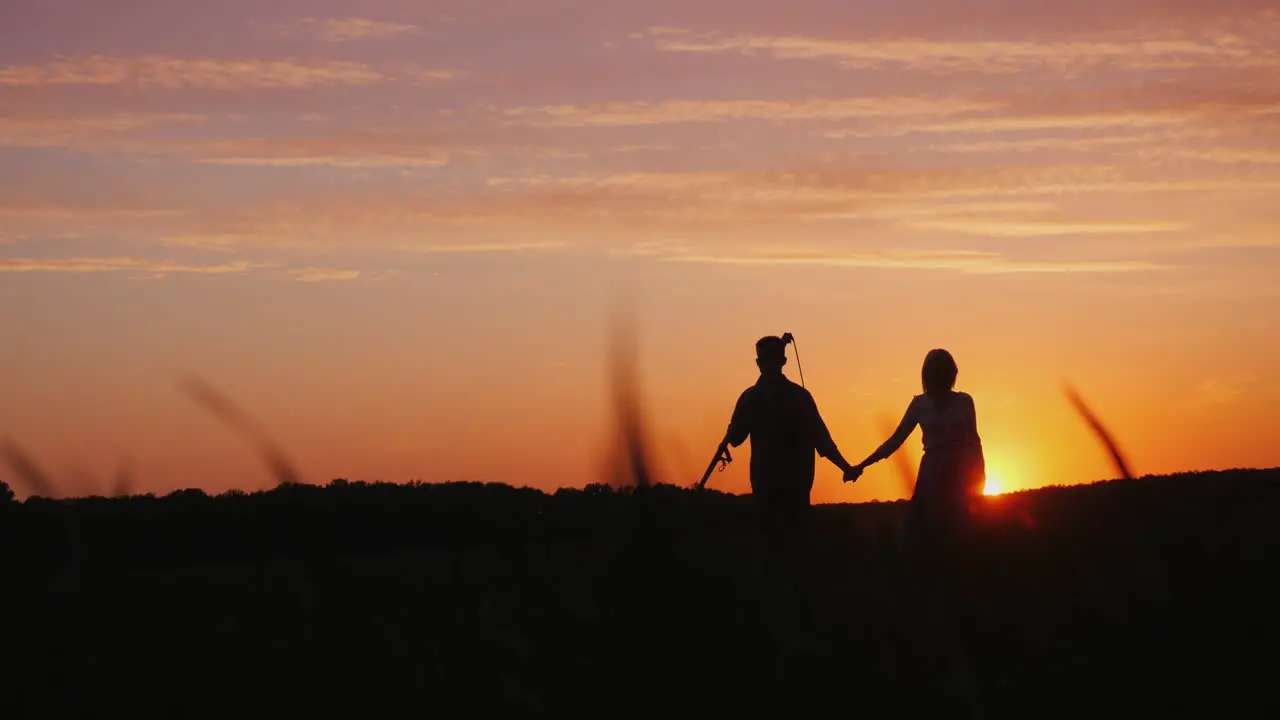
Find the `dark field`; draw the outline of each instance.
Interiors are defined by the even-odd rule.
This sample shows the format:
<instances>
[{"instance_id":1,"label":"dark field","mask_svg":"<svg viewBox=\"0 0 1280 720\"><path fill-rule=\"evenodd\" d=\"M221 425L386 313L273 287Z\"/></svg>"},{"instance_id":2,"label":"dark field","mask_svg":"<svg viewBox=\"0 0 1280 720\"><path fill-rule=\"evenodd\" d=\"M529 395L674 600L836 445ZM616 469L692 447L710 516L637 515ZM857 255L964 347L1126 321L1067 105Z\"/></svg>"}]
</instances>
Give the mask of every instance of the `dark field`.
<instances>
[{"instance_id":1,"label":"dark field","mask_svg":"<svg viewBox=\"0 0 1280 720\"><path fill-rule=\"evenodd\" d=\"M175 717L315 713L337 716L413 713L424 716L917 716L938 710L950 717L1146 716L1207 711L1221 717L1269 715L1274 708L1280 554L1280 470L1207 473L1033 491L989 500L980 527L947 567L952 581L942 602L933 603L894 540L903 503L815 507L808 545L769 554L756 536L751 499L665 487L620 492L600 487L549 494L497 485L287 485L270 492L209 497L194 490L167 496L0 503L4 582L5 717L72 717L92 713Z\"/></svg>"}]
</instances>

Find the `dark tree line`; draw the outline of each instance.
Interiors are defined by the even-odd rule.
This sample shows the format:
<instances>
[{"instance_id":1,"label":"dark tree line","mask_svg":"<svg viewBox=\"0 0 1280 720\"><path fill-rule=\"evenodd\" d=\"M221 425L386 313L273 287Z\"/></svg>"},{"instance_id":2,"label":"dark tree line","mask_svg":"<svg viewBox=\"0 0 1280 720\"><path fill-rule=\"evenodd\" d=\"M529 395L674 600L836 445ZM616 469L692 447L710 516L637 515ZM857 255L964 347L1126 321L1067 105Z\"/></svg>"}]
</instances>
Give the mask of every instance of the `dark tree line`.
<instances>
[{"instance_id":1,"label":"dark tree line","mask_svg":"<svg viewBox=\"0 0 1280 720\"><path fill-rule=\"evenodd\" d=\"M337 480L324 487L285 485L271 491L210 496L195 489L154 497L17 500L0 486L5 655L11 659L6 702L20 715L63 716L107 708L185 716L275 710L369 713L388 706L446 716L739 713L757 716L771 709L906 716L929 710L984 710L988 716L1146 713L1202 707L1226 714L1269 704L1270 652L1277 639L1280 471L1230 471L1046 489L1000 497L985 504L978 529L947 565L947 595L927 593L895 538L903 503L818 506L807 543L782 553L760 543L749 498L665 486L623 491L600 486L549 493L494 484L369 484Z\"/></svg>"}]
</instances>

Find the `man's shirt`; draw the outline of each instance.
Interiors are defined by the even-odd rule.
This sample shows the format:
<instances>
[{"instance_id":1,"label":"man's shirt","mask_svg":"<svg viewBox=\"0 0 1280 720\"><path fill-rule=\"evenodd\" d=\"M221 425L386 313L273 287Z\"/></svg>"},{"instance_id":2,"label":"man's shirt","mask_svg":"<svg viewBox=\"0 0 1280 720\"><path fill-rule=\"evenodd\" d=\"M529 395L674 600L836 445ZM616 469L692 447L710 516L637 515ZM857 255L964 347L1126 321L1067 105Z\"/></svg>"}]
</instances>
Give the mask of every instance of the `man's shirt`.
<instances>
[{"instance_id":1,"label":"man's shirt","mask_svg":"<svg viewBox=\"0 0 1280 720\"><path fill-rule=\"evenodd\" d=\"M733 447L738 447L750 437L751 443L750 475L753 490L791 488L808 490L812 488L815 471L815 451L824 457L832 457L836 451L836 446L809 391L782 375L760 377L756 384L746 389L739 398L726 437Z\"/></svg>"}]
</instances>

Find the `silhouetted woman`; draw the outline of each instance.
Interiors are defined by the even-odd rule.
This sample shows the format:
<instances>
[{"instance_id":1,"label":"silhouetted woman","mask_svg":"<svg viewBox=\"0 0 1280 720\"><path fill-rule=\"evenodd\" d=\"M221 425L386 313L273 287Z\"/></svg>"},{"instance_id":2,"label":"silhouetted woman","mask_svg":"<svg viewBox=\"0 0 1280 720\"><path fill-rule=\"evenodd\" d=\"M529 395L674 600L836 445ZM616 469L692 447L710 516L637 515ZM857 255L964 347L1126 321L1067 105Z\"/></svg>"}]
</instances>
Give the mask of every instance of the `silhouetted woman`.
<instances>
[{"instance_id":1,"label":"silhouetted woman","mask_svg":"<svg viewBox=\"0 0 1280 720\"><path fill-rule=\"evenodd\" d=\"M972 677L984 649L980 607L972 594L981 582L973 575L965 527L971 504L981 496L985 480L985 464L973 400L967 393L954 391L958 368L950 352L935 348L926 355L921 372L923 393L913 398L893 435L849 474L855 478L860 470L895 453L919 425L922 430L924 451L908 513L904 537L912 555L908 600L919 627L911 635L922 660L930 657L948 663L954 678Z\"/></svg>"},{"instance_id":2,"label":"silhouetted woman","mask_svg":"<svg viewBox=\"0 0 1280 720\"><path fill-rule=\"evenodd\" d=\"M942 349L933 349L926 355L921 372L923 392L912 399L896 431L871 455L854 468L859 471L890 456L899 449L918 425L922 429L924 452L911 501L910 517L907 528L909 540L917 541L944 538L959 530L967 517L970 504L981 495L985 481L985 463L977 425L974 401L968 394L954 390L958 369L952 354Z\"/></svg>"}]
</instances>

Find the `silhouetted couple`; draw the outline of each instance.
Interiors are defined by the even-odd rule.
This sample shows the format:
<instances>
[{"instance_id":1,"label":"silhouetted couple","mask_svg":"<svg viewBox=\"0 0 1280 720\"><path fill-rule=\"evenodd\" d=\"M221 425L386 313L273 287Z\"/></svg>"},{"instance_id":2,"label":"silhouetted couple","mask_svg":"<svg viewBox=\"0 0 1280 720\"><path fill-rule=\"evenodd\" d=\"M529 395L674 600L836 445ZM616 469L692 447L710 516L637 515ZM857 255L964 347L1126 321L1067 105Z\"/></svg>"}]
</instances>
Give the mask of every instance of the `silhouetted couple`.
<instances>
[{"instance_id":1,"label":"silhouetted couple","mask_svg":"<svg viewBox=\"0 0 1280 720\"><path fill-rule=\"evenodd\" d=\"M922 429L924 450L912 498L908 532L909 539L928 542L959 530L968 514L970 503L980 495L985 481L985 466L972 397L954 389L959 369L949 352L937 348L926 355L921 372L923 393L913 397L895 433L858 465L850 465L840 453L810 393L782 373L787 361L783 338L768 336L756 342L756 363L760 371L759 380L740 395L725 438L734 448L751 439L750 482L768 535L789 534L803 527L815 475L815 451L843 471L845 482L856 482L865 468L895 453L918 425Z\"/></svg>"}]
</instances>

